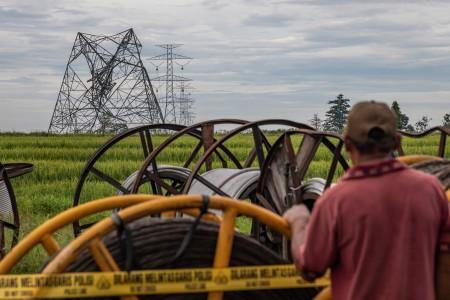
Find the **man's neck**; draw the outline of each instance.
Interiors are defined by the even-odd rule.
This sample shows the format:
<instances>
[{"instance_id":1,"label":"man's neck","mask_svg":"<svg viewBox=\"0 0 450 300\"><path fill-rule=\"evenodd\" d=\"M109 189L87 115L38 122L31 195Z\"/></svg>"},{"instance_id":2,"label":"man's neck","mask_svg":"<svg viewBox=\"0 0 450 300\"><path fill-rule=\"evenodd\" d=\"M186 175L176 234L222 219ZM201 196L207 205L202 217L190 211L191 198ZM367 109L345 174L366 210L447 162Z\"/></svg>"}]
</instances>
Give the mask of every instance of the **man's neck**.
<instances>
[{"instance_id":1,"label":"man's neck","mask_svg":"<svg viewBox=\"0 0 450 300\"><path fill-rule=\"evenodd\" d=\"M389 155L385 154L376 154L366 155L360 154L353 157L352 158L353 166L357 166L363 164L370 164L380 162L386 160L390 158Z\"/></svg>"}]
</instances>

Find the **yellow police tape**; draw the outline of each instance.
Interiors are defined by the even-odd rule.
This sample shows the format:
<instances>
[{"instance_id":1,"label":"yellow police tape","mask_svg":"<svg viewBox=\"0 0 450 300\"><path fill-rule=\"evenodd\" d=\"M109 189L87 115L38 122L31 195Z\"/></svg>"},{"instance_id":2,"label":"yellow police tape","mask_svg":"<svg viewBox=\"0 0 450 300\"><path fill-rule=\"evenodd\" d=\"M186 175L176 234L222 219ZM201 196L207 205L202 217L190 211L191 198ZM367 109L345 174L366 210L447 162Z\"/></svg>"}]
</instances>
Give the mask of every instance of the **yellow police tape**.
<instances>
[{"instance_id":1,"label":"yellow police tape","mask_svg":"<svg viewBox=\"0 0 450 300\"><path fill-rule=\"evenodd\" d=\"M303 288L328 286L330 282L329 278L321 278L312 283L299 277L294 265L270 265L268 266L255 266L220 268L213 269L211 268L158 270L149 270L125 272L100 272L78 273L66 273L54 275L32 274L10 275L0 275L0 299L58 298L77 298L105 296L117 296L151 294L197 293L215 291L230 291L268 289Z\"/></svg>"}]
</instances>

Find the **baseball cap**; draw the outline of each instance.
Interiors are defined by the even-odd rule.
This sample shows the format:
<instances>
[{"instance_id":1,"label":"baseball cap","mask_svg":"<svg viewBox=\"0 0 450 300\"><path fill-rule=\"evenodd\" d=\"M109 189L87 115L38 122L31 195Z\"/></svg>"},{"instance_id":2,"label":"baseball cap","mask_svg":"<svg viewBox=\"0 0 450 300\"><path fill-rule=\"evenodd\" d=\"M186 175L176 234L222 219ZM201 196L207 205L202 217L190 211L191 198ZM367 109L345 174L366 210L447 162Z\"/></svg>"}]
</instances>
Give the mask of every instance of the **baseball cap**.
<instances>
[{"instance_id":1,"label":"baseball cap","mask_svg":"<svg viewBox=\"0 0 450 300\"><path fill-rule=\"evenodd\" d=\"M379 102L373 101L366 101L360 102L354 105L348 115L347 123L344 132L344 136L349 138L356 143L361 144L365 144L368 142L375 142L378 144L385 144L388 146L395 141L395 139L397 128L396 116L386 103Z\"/></svg>"}]
</instances>

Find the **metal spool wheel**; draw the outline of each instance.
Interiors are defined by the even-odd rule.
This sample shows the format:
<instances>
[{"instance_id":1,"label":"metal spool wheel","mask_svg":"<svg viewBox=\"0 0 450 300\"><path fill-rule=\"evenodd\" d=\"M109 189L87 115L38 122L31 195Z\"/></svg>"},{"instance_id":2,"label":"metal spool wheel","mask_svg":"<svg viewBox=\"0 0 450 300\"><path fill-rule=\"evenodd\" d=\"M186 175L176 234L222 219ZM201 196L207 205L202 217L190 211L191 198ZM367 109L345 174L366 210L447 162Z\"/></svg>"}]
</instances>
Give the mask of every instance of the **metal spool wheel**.
<instances>
[{"instance_id":1,"label":"metal spool wheel","mask_svg":"<svg viewBox=\"0 0 450 300\"><path fill-rule=\"evenodd\" d=\"M420 138L428 136L437 133L440 135L439 144L436 155L439 157L444 158L445 156L445 152L447 136L449 136L450 134L450 128L446 127L438 126L437 127L433 127L421 133L411 133L403 131L397 131L403 136L404 136L412 138ZM399 156L403 156L406 154L405 153L403 148L401 144L398 151Z\"/></svg>"},{"instance_id":2,"label":"metal spool wheel","mask_svg":"<svg viewBox=\"0 0 450 300\"><path fill-rule=\"evenodd\" d=\"M343 141L340 136L335 134L301 129L287 132L278 138L269 151L261 171L261 176L257 187L255 203L281 216L287 209L296 204L304 203L311 210L316 199L330 186L335 175L338 165L345 171L349 167L341 152L343 145ZM260 241L286 258L290 258L288 242L281 236L256 223L252 223L252 234ZM329 164L326 179L318 178L319 174L307 174L313 178L305 182L305 177L310 169L311 164L315 157L321 145L328 150L332 157ZM300 144L295 149L293 138L301 139Z\"/></svg>"},{"instance_id":3,"label":"metal spool wheel","mask_svg":"<svg viewBox=\"0 0 450 300\"><path fill-rule=\"evenodd\" d=\"M223 119L225 120L215 120L196 124L189 127L173 124L155 124L142 126L128 130L117 135L112 138L99 148L88 161L81 175L76 188L73 204L74 207L80 204L82 192L85 187L89 175L93 174L95 178L108 185L114 188L111 193L122 194L137 193L140 187L147 186L146 193L151 193L157 195L167 195L178 194L190 171L187 169L201 149L214 141L213 131L209 132L212 124L243 124L247 121ZM115 145L127 139L133 138L139 136L141 143L143 158L143 164L146 167L141 167L142 172L135 172L131 174L123 179L117 179L101 170L101 160L109 151L113 151ZM158 166L156 158L163 150L168 148L173 143L183 136L188 136L198 141L195 149L186 161L180 166ZM152 138L152 131L173 132L162 143L155 148ZM73 223L75 237L86 228L91 226L92 222L81 224L78 220ZM229 153L225 146L220 148L223 153ZM230 157L232 162L234 157Z\"/></svg>"},{"instance_id":4,"label":"metal spool wheel","mask_svg":"<svg viewBox=\"0 0 450 300\"><path fill-rule=\"evenodd\" d=\"M135 178L134 183L130 185L130 193L138 193L142 182L150 178L156 182L158 187L167 191L172 195L181 193L182 185L188 177L191 167L196 162L196 158L200 156L201 150L206 151L216 140L214 136L214 129L216 126L227 125L240 126L249 122L237 119L217 119L201 122L185 128L177 132L169 137L148 155L138 171L134 174ZM178 167L174 170L175 176L180 176L180 171L184 180L175 188L158 180L159 174L158 157L163 151L182 137L189 135L196 137L200 137L196 145L190 154L180 167ZM240 164L238 160L226 146L222 145L217 149L215 149L214 154L220 161L221 166L228 169L228 163L227 158L232 163L234 167L239 168ZM205 167L208 171L212 169L212 159L205 163ZM163 194L157 191L155 194Z\"/></svg>"},{"instance_id":5,"label":"metal spool wheel","mask_svg":"<svg viewBox=\"0 0 450 300\"><path fill-rule=\"evenodd\" d=\"M306 129L313 130L313 128L308 125L292 121L280 119L269 119L249 123L241 126L231 131L213 144L203 155L197 162L185 184L182 190L183 194L188 194L195 181L198 181L209 189L211 194L215 194L230 197L229 193L212 182L206 179L200 174L202 166L211 159L215 150L231 140L232 138L244 133L250 132L253 139L254 147L244 162L241 163L242 169L247 169L252 167L256 162L256 167L254 168L261 170L265 160L266 156L272 146L262 131L262 126L282 126L291 128Z\"/></svg>"},{"instance_id":6,"label":"metal spool wheel","mask_svg":"<svg viewBox=\"0 0 450 300\"><path fill-rule=\"evenodd\" d=\"M152 131L171 131L175 132L184 129L185 126L173 124L154 124L141 126L127 130L111 138L100 147L96 151L88 160L83 170L76 186L73 202L73 207L75 207L86 201L89 201L93 199L82 199L83 191L88 188L89 182L89 176L93 175L94 179L107 186L112 187L111 194L120 193L126 194L130 193L129 189L121 183L125 178L116 178L103 169L102 171L101 162L102 158L113 152L116 146L126 140L130 140L139 136L142 154L142 160L145 160L149 153L152 152L154 147L152 137ZM74 234L77 235L86 227L91 223L81 224L77 219L73 225ZM152 183L150 188L154 189L156 195L156 188Z\"/></svg>"},{"instance_id":7,"label":"metal spool wheel","mask_svg":"<svg viewBox=\"0 0 450 300\"><path fill-rule=\"evenodd\" d=\"M305 124L283 119L269 119L248 123L231 131L213 144L203 155L197 162L183 188L183 194L201 193L211 195L220 195L240 199L250 199L250 201L256 203L256 189L263 164L272 146L267 137L263 132L263 127L284 127L288 129L293 129L291 128L314 130L313 128ZM211 160L213 154L216 149L225 144L233 141L233 139L243 134L247 134L251 136L253 144L253 148L241 164L243 172L238 177L232 178L227 175L225 171L218 170L218 172L223 172L223 176L210 177L208 172L201 173L202 167L208 160ZM231 179L234 180L233 184L223 184ZM242 222L253 222L253 221L243 218ZM244 189L246 186L245 193L238 193ZM242 171L236 170L237 173ZM246 175L252 175L251 177Z\"/></svg>"},{"instance_id":8,"label":"metal spool wheel","mask_svg":"<svg viewBox=\"0 0 450 300\"><path fill-rule=\"evenodd\" d=\"M223 211L223 219L218 226L214 224L201 222L184 254L176 261L172 261L173 256L187 232L192 221L183 219L149 219L145 221L137 221L149 215L171 211L199 209L205 206L205 199L199 195L181 195L157 199L129 207L116 213L124 224L129 224L133 234L132 240L136 240L135 250L143 252L132 257L139 257L138 262L142 264L141 268L165 268L210 266L220 268L236 265L276 264L284 262L278 255L248 237L235 232L235 223L237 215L242 215L253 218L290 238L290 229L286 221L279 216L261 207L245 202L219 196L209 197L208 208ZM98 269L102 271L119 271L123 263L115 236L116 226L112 218L105 218L85 231L58 253L54 257L45 267L41 273L48 274L54 274L68 271ZM225 294L227 299L254 299L256 295L264 299L310 299L320 291L315 289L280 291L266 291L259 293L237 293ZM185 296L168 295L154 298L161 299L205 299L206 295L193 295L189 297ZM210 300L223 298L223 292L211 292L207 296ZM127 296L122 299L139 299L134 296ZM125 195L124 199L131 196Z\"/></svg>"},{"instance_id":9,"label":"metal spool wheel","mask_svg":"<svg viewBox=\"0 0 450 300\"><path fill-rule=\"evenodd\" d=\"M24 175L32 171L34 167L32 164L26 163L11 163L1 164L0 162L0 260L8 250L12 249L17 242L19 237L20 225L19 211L18 210L15 193L10 179Z\"/></svg>"}]
</instances>

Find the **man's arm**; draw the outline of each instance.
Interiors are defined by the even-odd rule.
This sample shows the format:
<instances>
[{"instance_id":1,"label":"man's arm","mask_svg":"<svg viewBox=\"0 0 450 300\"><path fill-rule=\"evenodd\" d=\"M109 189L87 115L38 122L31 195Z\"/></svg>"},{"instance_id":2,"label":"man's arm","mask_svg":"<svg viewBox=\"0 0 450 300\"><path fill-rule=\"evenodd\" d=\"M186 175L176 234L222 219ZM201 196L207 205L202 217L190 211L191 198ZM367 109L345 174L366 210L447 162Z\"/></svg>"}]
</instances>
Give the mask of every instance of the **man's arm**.
<instances>
[{"instance_id":1,"label":"man's arm","mask_svg":"<svg viewBox=\"0 0 450 300\"><path fill-rule=\"evenodd\" d=\"M317 276L313 273L305 272L302 270L301 259L301 254L300 250L302 245L305 243L306 233L306 229L308 221L310 217L310 213L305 205L295 205L285 213L283 217L286 219L291 226L291 253L295 264L300 272L301 276L308 280L313 281Z\"/></svg>"},{"instance_id":2,"label":"man's arm","mask_svg":"<svg viewBox=\"0 0 450 300\"><path fill-rule=\"evenodd\" d=\"M298 264L300 260L300 252L296 250L298 250L304 243L306 235L306 226L310 217L310 213L305 205L295 205L285 213L283 217L287 220L291 227L292 236L291 237L291 252L295 263L299 268Z\"/></svg>"},{"instance_id":3,"label":"man's arm","mask_svg":"<svg viewBox=\"0 0 450 300\"><path fill-rule=\"evenodd\" d=\"M291 242L291 250L294 261L302 276L308 280L313 280L317 277L322 275L334 262L337 255L336 228L336 215L331 202L325 199L320 199L316 205L313 213L310 217L306 206L302 205L298 205L293 207L286 212L284 216L291 226L292 233Z\"/></svg>"}]
</instances>

